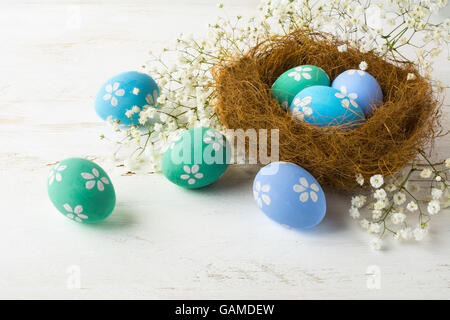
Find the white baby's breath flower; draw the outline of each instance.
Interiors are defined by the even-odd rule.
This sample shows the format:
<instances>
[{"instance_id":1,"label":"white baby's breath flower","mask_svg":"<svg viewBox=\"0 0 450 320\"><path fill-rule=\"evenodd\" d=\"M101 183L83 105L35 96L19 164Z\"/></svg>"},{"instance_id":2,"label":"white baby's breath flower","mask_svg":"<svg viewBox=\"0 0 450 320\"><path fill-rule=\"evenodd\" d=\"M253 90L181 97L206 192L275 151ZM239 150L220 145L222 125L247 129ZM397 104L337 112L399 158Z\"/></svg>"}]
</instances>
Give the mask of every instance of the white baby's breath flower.
<instances>
[{"instance_id":1,"label":"white baby's breath flower","mask_svg":"<svg viewBox=\"0 0 450 320\"><path fill-rule=\"evenodd\" d=\"M370 228L370 223L367 219L363 219L360 221L360 225L364 230L368 230L369 226Z\"/></svg>"},{"instance_id":2,"label":"white baby's breath flower","mask_svg":"<svg viewBox=\"0 0 450 320\"><path fill-rule=\"evenodd\" d=\"M415 74L411 73L408 73L407 78L408 81L415 80L417 78Z\"/></svg>"},{"instance_id":3,"label":"white baby's breath flower","mask_svg":"<svg viewBox=\"0 0 450 320\"><path fill-rule=\"evenodd\" d=\"M131 118L133 116L134 112L133 113L132 109L128 110L126 110L125 115L129 118Z\"/></svg>"},{"instance_id":4,"label":"white baby's breath flower","mask_svg":"<svg viewBox=\"0 0 450 320\"><path fill-rule=\"evenodd\" d=\"M374 175L370 178L370 182L372 186L373 187L377 189L381 187L383 185L384 181L383 176L379 174L375 175Z\"/></svg>"},{"instance_id":5,"label":"white baby's breath flower","mask_svg":"<svg viewBox=\"0 0 450 320\"><path fill-rule=\"evenodd\" d=\"M372 218L373 220L377 220L381 218L383 213L383 211L381 210L376 210L376 209L372 211Z\"/></svg>"},{"instance_id":6,"label":"white baby's breath flower","mask_svg":"<svg viewBox=\"0 0 450 320\"><path fill-rule=\"evenodd\" d=\"M445 161L445 166L448 168L450 168L450 158L447 158Z\"/></svg>"},{"instance_id":7,"label":"white baby's breath flower","mask_svg":"<svg viewBox=\"0 0 450 320\"><path fill-rule=\"evenodd\" d=\"M379 238L373 238L370 242L370 246L372 250L377 251L381 250L382 248L382 240Z\"/></svg>"},{"instance_id":8,"label":"white baby's breath flower","mask_svg":"<svg viewBox=\"0 0 450 320\"><path fill-rule=\"evenodd\" d=\"M417 210L418 210L418 206L416 202L414 201L412 201L408 203L406 209L412 212L413 212Z\"/></svg>"},{"instance_id":9,"label":"white baby's breath flower","mask_svg":"<svg viewBox=\"0 0 450 320\"><path fill-rule=\"evenodd\" d=\"M367 230L371 233L377 234L381 232L382 230L382 225L379 223L370 223L369 230Z\"/></svg>"},{"instance_id":10,"label":"white baby's breath flower","mask_svg":"<svg viewBox=\"0 0 450 320\"><path fill-rule=\"evenodd\" d=\"M432 199L437 200L441 198L443 194L443 191L440 189L436 188L432 188L431 193Z\"/></svg>"},{"instance_id":11,"label":"white baby's breath flower","mask_svg":"<svg viewBox=\"0 0 450 320\"><path fill-rule=\"evenodd\" d=\"M375 210L380 210L384 209L387 205L388 202L387 199L379 199L379 200L375 202L374 207Z\"/></svg>"},{"instance_id":12,"label":"white baby's breath flower","mask_svg":"<svg viewBox=\"0 0 450 320\"><path fill-rule=\"evenodd\" d=\"M406 200L406 195L402 192L396 192L398 193L394 194L393 200L396 205L402 205Z\"/></svg>"},{"instance_id":13,"label":"white baby's breath flower","mask_svg":"<svg viewBox=\"0 0 450 320\"><path fill-rule=\"evenodd\" d=\"M374 198L379 199L385 199L387 195L386 191L382 188L378 189L374 192Z\"/></svg>"},{"instance_id":14,"label":"white baby's breath flower","mask_svg":"<svg viewBox=\"0 0 450 320\"><path fill-rule=\"evenodd\" d=\"M351 207L349 210L350 215L353 219L357 219L360 218L360 214L359 209L355 207Z\"/></svg>"},{"instance_id":15,"label":"white baby's breath flower","mask_svg":"<svg viewBox=\"0 0 450 320\"><path fill-rule=\"evenodd\" d=\"M403 223L405 221L406 217L403 213L395 212L397 213L392 214L391 219L392 223L396 225Z\"/></svg>"},{"instance_id":16,"label":"white baby's breath flower","mask_svg":"<svg viewBox=\"0 0 450 320\"><path fill-rule=\"evenodd\" d=\"M428 203L427 210L430 215L434 215L438 213L439 213L440 209L440 204L438 200L433 200Z\"/></svg>"},{"instance_id":17,"label":"white baby's breath flower","mask_svg":"<svg viewBox=\"0 0 450 320\"><path fill-rule=\"evenodd\" d=\"M136 114L140 112L141 111L140 107L136 106L133 106L132 108L132 112Z\"/></svg>"},{"instance_id":18,"label":"white baby's breath flower","mask_svg":"<svg viewBox=\"0 0 450 320\"><path fill-rule=\"evenodd\" d=\"M363 195L359 195L359 196L352 197L351 203L353 207L359 208L363 207L365 203L367 198Z\"/></svg>"},{"instance_id":19,"label":"white baby's breath flower","mask_svg":"<svg viewBox=\"0 0 450 320\"><path fill-rule=\"evenodd\" d=\"M423 169L420 174L420 177L426 179L426 178L430 178L432 173L431 169L427 168L425 169Z\"/></svg>"},{"instance_id":20,"label":"white baby's breath flower","mask_svg":"<svg viewBox=\"0 0 450 320\"><path fill-rule=\"evenodd\" d=\"M425 228L420 227L422 226L417 226L412 232L413 235L415 240L418 241L420 241L424 239L426 235L428 230Z\"/></svg>"},{"instance_id":21,"label":"white baby's breath flower","mask_svg":"<svg viewBox=\"0 0 450 320\"><path fill-rule=\"evenodd\" d=\"M337 47L337 48L339 52L346 52L348 48L347 45L348 44L344 44Z\"/></svg>"},{"instance_id":22,"label":"white baby's breath flower","mask_svg":"<svg viewBox=\"0 0 450 320\"><path fill-rule=\"evenodd\" d=\"M363 178L362 174L358 173L357 175L356 173L356 181L361 187L364 183L364 176Z\"/></svg>"},{"instance_id":23,"label":"white baby's breath flower","mask_svg":"<svg viewBox=\"0 0 450 320\"><path fill-rule=\"evenodd\" d=\"M366 61L362 61L359 65L359 69L363 71L366 71L368 67L368 65Z\"/></svg>"},{"instance_id":24,"label":"white baby's breath flower","mask_svg":"<svg viewBox=\"0 0 450 320\"><path fill-rule=\"evenodd\" d=\"M439 175L437 176L436 176L435 180L438 182L442 181L442 177Z\"/></svg>"}]
</instances>

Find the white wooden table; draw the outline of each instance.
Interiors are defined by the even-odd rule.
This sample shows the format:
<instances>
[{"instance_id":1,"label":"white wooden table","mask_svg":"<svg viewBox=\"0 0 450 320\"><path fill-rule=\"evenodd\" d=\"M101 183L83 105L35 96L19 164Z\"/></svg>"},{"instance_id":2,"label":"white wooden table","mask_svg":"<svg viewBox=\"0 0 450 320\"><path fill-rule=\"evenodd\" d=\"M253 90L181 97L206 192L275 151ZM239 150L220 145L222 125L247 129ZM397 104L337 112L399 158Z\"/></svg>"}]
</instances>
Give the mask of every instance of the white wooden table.
<instances>
[{"instance_id":1,"label":"white wooden table","mask_svg":"<svg viewBox=\"0 0 450 320\"><path fill-rule=\"evenodd\" d=\"M158 174L123 176L123 170L104 160L111 151L110 146L98 139L105 126L94 113L93 102L97 90L104 80L117 73L138 68L147 58L147 50L161 47L181 32L206 32L206 25L219 11L211 0L177 1L173 0L133 1L29 1L1 0L0 5L0 40L1 46L0 79L0 298L53 298L76 299L99 298L270 298L278 299L335 298L450 298L450 212L446 211L434 220L430 236L421 244L390 245L389 250L373 253L368 247L369 238L348 215L348 196L327 192L329 210L325 219L316 229L300 233L284 229L272 222L259 212L252 197L251 186L255 172L252 168L232 167L219 183L203 190L191 191L180 189ZM95 158L109 173L115 185L118 200L115 212L105 223L89 226L73 223L58 213L46 195L46 179L50 164L71 156ZM224 1L231 13L255 11L257 0ZM449 62L443 58L435 77L450 83ZM438 141L436 149L440 157L449 156L449 137Z\"/></svg>"}]
</instances>

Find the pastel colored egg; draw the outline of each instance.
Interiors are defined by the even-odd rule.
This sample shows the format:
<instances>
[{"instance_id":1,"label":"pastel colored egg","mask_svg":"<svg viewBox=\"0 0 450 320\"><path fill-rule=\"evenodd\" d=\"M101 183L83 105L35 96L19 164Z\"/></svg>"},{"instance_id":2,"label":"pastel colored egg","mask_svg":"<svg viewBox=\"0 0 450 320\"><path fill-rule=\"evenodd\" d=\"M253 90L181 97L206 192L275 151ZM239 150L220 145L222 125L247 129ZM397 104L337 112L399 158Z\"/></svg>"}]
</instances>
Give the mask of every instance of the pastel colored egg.
<instances>
[{"instance_id":1,"label":"pastel colored egg","mask_svg":"<svg viewBox=\"0 0 450 320\"><path fill-rule=\"evenodd\" d=\"M104 170L94 162L80 158L70 158L62 161L51 170L47 181L48 194L52 203L66 217L77 222L84 223L94 223L99 222L107 218L112 212L115 206L116 197L114 188L110 179Z\"/></svg>"},{"instance_id":2,"label":"pastel colored egg","mask_svg":"<svg viewBox=\"0 0 450 320\"><path fill-rule=\"evenodd\" d=\"M166 178L177 185L186 188L200 188L208 185L218 180L227 169L231 157L230 153L231 149L224 135L214 129L206 128L195 128L184 132L173 142L165 152L162 159L162 171Z\"/></svg>"},{"instance_id":3,"label":"pastel colored egg","mask_svg":"<svg viewBox=\"0 0 450 320\"><path fill-rule=\"evenodd\" d=\"M301 91L294 99L289 111L291 115L298 119L319 127L332 126L339 126L343 128L353 128L365 121L365 116L363 112L356 102L347 95L331 87L321 86L312 86Z\"/></svg>"},{"instance_id":4,"label":"pastel colored egg","mask_svg":"<svg viewBox=\"0 0 450 320\"><path fill-rule=\"evenodd\" d=\"M275 99L277 99L284 110L288 110L295 96L304 89L311 86L317 85L330 86L330 80L325 71L318 67L313 65L303 65L289 70L284 73L276 80L271 89L272 95Z\"/></svg>"},{"instance_id":5,"label":"pastel colored egg","mask_svg":"<svg viewBox=\"0 0 450 320\"><path fill-rule=\"evenodd\" d=\"M361 70L347 70L336 77L332 84L332 87L340 91L355 101L368 118L378 107L380 107L383 101L383 95L382 90L376 79L373 76L366 72Z\"/></svg>"},{"instance_id":6,"label":"pastel colored egg","mask_svg":"<svg viewBox=\"0 0 450 320\"><path fill-rule=\"evenodd\" d=\"M134 71L128 71L115 76L108 80L102 87L98 93L95 102L95 109L100 118L106 120L110 117L114 120L119 120L121 125L139 125L139 112L127 115L127 110L132 110L135 105L141 111L148 108L157 108L157 99L159 95L159 89L155 81L149 75Z\"/></svg>"},{"instance_id":7,"label":"pastel colored egg","mask_svg":"<svg viewBox=\"0 0 450 320\"><path fill-rule=\"evenodd\" d=\"M301 167L295 164L286 162L274 162L264 167L259 171L254 180L253 189L254 197L260 210L271 219L281 224L297 229L305 229L313 227L320 223L324 218L326 211L326 200L325 195L321 187L314 177L307 171Z\"/></svg>"}]
</instances>

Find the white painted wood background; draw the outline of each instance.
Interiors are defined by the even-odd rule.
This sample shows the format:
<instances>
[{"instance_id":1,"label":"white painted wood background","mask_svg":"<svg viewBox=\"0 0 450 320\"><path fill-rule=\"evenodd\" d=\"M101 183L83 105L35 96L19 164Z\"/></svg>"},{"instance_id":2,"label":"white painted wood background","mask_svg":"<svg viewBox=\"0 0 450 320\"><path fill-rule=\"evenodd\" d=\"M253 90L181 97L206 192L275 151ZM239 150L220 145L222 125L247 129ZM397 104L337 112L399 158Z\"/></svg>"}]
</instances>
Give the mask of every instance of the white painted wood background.
<instances>
[{"instance_id":1,"label":"white painted wood background","mask_svg":"<svg viewBox=\"0 0 450 320\"><path fill-rule=\"evenodd\" d=\"M329 210L325 220L316 229L300 233L284 229L264 217L258 210L252 197L251 185L256 170L237 167L230 169L220 182L202 190L190 191L178 188L159 175L122 176L123 171L103 160L110 151L109 146L98 139L105 126L94 113L93 102L96 92L104 80L117 73L138 68L147 58L147 50L160 48L180 32L206 33L206 24L219 13L213 0L176 1L172 0L134 1L30 1L0 0L0 204L0 298L52 298L75 299L102 298L272 298L276 299L335 298L450 298L450 219L448 210L435 218L429 238L420 244L390 245L388 250L374 253L367 248L369 238L348 215L348 196L327 192ZM118 200L115 212L105 223L89 226L72 223L57 212L47 197L46 180L50 164L71 156L95 158L109 173L115 185ZM257 0L224 0L230 13L256 11ZM367 288L371 265L380 269L380 289ZM443 58L435 78L450 82L449 62ZM436 149L440 157L449 157L449 137L438 141ZM80 270L81 289L70 289L67 282Z\"/></svg>"}]
</instances>

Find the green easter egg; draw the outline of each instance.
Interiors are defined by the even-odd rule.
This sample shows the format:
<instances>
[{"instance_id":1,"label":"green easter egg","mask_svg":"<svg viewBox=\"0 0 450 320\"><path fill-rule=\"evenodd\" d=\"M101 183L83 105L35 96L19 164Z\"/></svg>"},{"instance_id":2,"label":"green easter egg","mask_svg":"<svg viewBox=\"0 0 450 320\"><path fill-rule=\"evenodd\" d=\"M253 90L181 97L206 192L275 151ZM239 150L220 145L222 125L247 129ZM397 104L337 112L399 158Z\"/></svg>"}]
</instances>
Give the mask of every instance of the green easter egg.
<instances>
[{"instance_id":1,"label":"green easter egg","mask_svg":"<svg viewBox=\"0 0 450 320\"><path fill-rule=\"evenodd\" d=\"M48 179L47 186L50 199L54 205L62 214L68 218L81 223L94 223L99 222L107 218L112 212L115 206L116 197L114 188L110 179L104 170L99 166L93 162L82 158L70 158L62 161L51 170Z\"/></svg>"},{"instance_id":2,"label":"green easter egg","mask_svg":"<svg viewBox=\"0 0 450 320\"><path fill-rule=\"evenodd\" d=\"M317 85L328 86L330 85L330 78L323 69L313 65L302 65L289 70L282 74L274 83L271 89L273 97L278 100L284 110L288 110L294 98L299 92L308 87Z\"/></svg>"},{"instance_id":3,"label":"green easter egg","mask_svg":"<svg viewBox=\"0 0 450 320\"><path fill-rule=\"evenodd\" d=\"M225 172L228 166L230 158L230 148L224 136L219 132L213 129L207 128L195 128L184 132L173 142L163 155L162 162L162 171L166 178L177 185L186 188L200 188L208 185L219 179L221 175Z\"/></svg>"}]
</instances>

